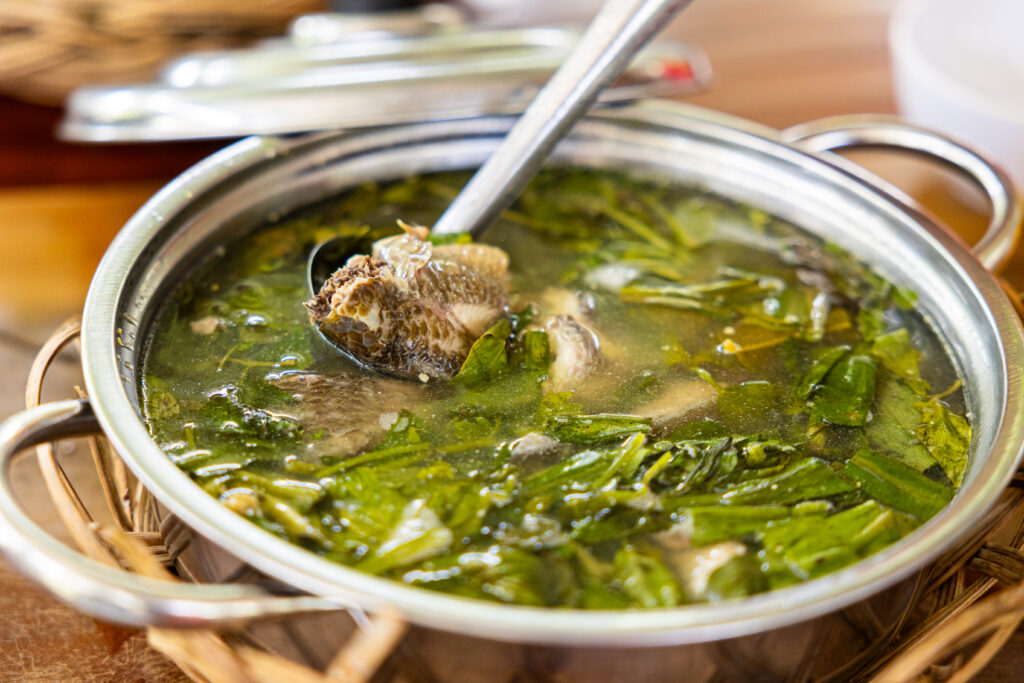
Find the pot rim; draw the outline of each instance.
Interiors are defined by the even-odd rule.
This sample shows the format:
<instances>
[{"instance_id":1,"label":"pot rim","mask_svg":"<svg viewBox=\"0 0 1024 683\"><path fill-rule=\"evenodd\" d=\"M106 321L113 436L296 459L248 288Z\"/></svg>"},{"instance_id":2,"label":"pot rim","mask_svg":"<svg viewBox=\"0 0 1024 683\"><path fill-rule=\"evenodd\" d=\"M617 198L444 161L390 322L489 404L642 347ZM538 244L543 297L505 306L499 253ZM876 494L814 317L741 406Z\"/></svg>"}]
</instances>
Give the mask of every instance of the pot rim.
<instances>
[{"instance_id":1,"label":"pot rim","mask_svg":"<svg viewBox=\"0 0 1024 683\"><path fill-rule=\"evenodd\" d=\"M268 575L336 602L344 609L353 605L373 611L391 604L412 621L433 628L505 641L588 646L647 646L703 642L768 630L813 618L851 604L898 582L936 557L968 531L992 505L1013 474L1024 447L1024 333L1009 301L993 278L958 239L881 190L866 184L849 163L829 155L813 156L784 141L776 130L690 105L646 102L593 115L592 119L670 128L709 127L793 160L829 182L837 183L911 230L926 230L970 280L987 306L993 334L1000 336L1006 396L999 428L985 464L991 476L967 481L951 503L908 537L851 566L811 581L741 599L652 610L595 610L539 608L491 603L411 587L327 560L275 536L223 508L171 462L151 438L128 393L134 390L134 370L120 359L121 348L134 349L137 322L122 313L120 303L131 283L125 277L147 258L150 242L168 219L188 208L193 198L240 173L252 171L270 159L290 153L308 142L325 139L323 134L294 139L255 137L243 140L202 161L162 189L131 218L108 249L97 270L85 304L82 353L85 382L102 429L133 472L161 503L199 534ZM372 131L354 136L353 140L381 144L411 128L458 129L459 122L443 122ZM483 117L506 124L510 117Z\"/></svg>"}]
</instances>

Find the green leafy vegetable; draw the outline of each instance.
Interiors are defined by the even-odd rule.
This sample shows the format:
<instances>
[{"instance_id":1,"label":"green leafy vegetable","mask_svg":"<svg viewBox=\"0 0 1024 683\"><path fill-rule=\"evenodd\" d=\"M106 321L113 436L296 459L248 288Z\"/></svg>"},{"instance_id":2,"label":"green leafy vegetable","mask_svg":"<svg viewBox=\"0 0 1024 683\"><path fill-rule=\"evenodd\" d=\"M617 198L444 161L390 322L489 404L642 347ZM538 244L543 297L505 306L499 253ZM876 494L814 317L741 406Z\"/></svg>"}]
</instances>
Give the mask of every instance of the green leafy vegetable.
<instances>
[{"instance_id":1,"label":"green leafy vegetable","mask_svg":"<svg viewBox=\"0 0 1024 683\"><path fill-rule=\"evenodd\" d=\"M728 506L712 506L681 508L675 511L677 518L687 520L692 527L691 543L698 547L708 545L754 533L764 527L767 522L787 518L793 513L789 507L768 505L762 506L730 505Z\"/></svg>"},{"instance_id":2,"label":"green leafy vegetable","mask_svg":"<svg viewBox=\"0 0 1024 683\"><path fill-rule=\"evenodd\" d=\"M918 440L917 429L923 418L917 405L920 396L904 382L888 372L882 372L878 386L878 390L873 410L874 418L868 425L866 431L867 440L873 449L891 454L906 465L919 472L923 472L937 463L924 445Z\"/></svg>"},{"instance_id":3,"label":"green leafy vegetable","mask_svg":"<svg viewBox=\"0 0 1024 683\"><path fill-rule=\"evenodd\" d=\"M853 491L854 487L837 474L824 462L817 458L803 458L787 466L778 474L762 478L754 479L730 486L726 490L710 499L707 493L692 500L708 501L716 499L723 504L732 505L750 505L787 504L805 500L821 498Z\"/></svg>"},{"instance_id":4,"label":"green leafy vegetable","mask_svg":"<svg viewBox=\"0 0 1024 683\"><path fill-rule=\"evenodd\" d=\"M857 322L858 330L862 338L866 341L872 341L880 335L884 330L886 325L884 309L879 307L865 307L860 308L857 315Z\"/></svg>"},{"instance_id":5,"label":"green leafy vegetable","mask_svg":"<svg viewBox=\"0 0 1024 683\"><path fill-rule=\"evenodd\" d=\"M846 354L850 352L851 347L844 345L825 348L798 384L795 392L798 398L803 399L809 398L811 394L819 388L825 377Z\"/></svg>"},{"instance_id":6,"label":"green leafy vegetable","mask_svg":"<svg viewBox=\"0 0 1024 683\"><path fill-rule=\"evenodd\" d=\"M937 399L916 404L921 414L921 420L917 428L917 437L939 464L951 482L957 487L961 484L967 463L972 430L966 419L953 413Z\"/></svg>"},{"instance_id":7,"label":"green leafy vegetable","mask_svg":"<svg viewBox=\"0 0 1024 683\"><path fill-rule=\"evenodd\" d=\"M753 554L748 553L732 559L724 565L713 572L709 578L703 599L714 601L739 598L768 590L769 586L767 578L761 569L760 563Z\"/></svg>"},{"instance_id":8,"label":"green leafy vegetable","mask_svg":"<svg viewBox=\"0 0 1024 683\"><path fill-rule=\"evenodd\" d=\"M238 397L238 388L229 386L211 393L204 410L209 418L220 422L219 431L223 434L237 435L254 443L278 440L289 442L296 442L302 436L302 428L296 421L284 415L274 413L242 403Z\"/></svg>"},{"instance_id":9,"label":"green leafy vegetable","mask_svg":"<svg viewBox=\"0 0 1024 683\"><path fill-rule=\"evenodd\" d=\"M565 461L534 473L525 479L521 488L524 495L531 496L552 493L561 488L570 488L573 482L580 482L584 484L581 488L587 488L585 482L593 479L609 465L610 453L593 450L584 450L572 456Z\"/></svg>"},{"instance_id":10,"label":"green leafy vegetable","mask_svg":"<svg viewBox=\"0 0 1024 683\"><path fill-rule=\"evenodd\" d=\"M900 462L884 455L862 448L844 465L843 474L857 484L863 491L883 504L908 513L922 520L927 520L948 503L953 493L951 489L928 478Z\"/></svg>"},{"instance_id":11,"label":"green leafy vegetable","mask_svg":"<svg viewBox=\"0 0 1024 683\"><path fill-rule=\"evenodd\" d=\"M638 433L647 434L650 430L651 419L628 415L610 414L580 415L565 414L552 416L548 421L544 432L561 442L588 445L595 445L618 439L631 434Z\"/></svg>"},{"instance_id":12,"label":"green leafy vegetable","mask_svg":"<svg viewBox=\"0 0 1024 683\"><path fill-rule=\"evenodd\" d=\"M926 393L929 387L927 382L921 378L918 363L920 354L913 346L906 328L901 328L874 338L871 349L872 355L880 361L883 366L902 379L912 388L919 393Z\"/></svg>"},{"instance_id":13,"label":"green leafy vegetable","mask_svg":"<svg viewBox=\"0 0 1024 683\"><path fill-rule=\"evenodd\" d=\"M624 546L616 554L614 561L614 579L620 583L624 592L638 605L644 607L668 607L680 604L680 591L672 573L659 558L650 554L642 554L630 546Z\"/></svg>"},{"instance_id":14,"label":"green leafy vegetable","mask_svg":"<svg viewBox=\"0 0 1024 683\"><path fill-rule=\"evenodd\" d=\"M770 523L759 536L763 549L760 554L769 567L775 585L791 583L790 575L800 580L815 577L842 567L899 538L901 534L898 522L893 512L874 501L868 501L855 507L823 518L815 516L800 516Z\"/></svg>"},{"instance_id":15,"label":"green leafy vegetable","mask_svg":"<svg viewBox=\"0 0 1024 683\"><path fill-rule=\"evenodd\" d=\"M848 426L864 426L867 422L872 403L875 397L876 379L876 364L869 356L858 354L840 359L827 374L820 389L813 398L813 410L825 420L833 424Z\"/></svg>"},{"instance_id":16,"label":"green leafy vegetable","mask_svg":"<svg viewBox=\"0 0 1024 683\"><path fill-rule=\"evenodd\" d=\"M462 367L451 381L454 384L470 387L479 387L495 381L508 372L510 365L506 344L512 332L512 326L508 318L502 318L474 342Z\"/></svg>"}]
</instances>

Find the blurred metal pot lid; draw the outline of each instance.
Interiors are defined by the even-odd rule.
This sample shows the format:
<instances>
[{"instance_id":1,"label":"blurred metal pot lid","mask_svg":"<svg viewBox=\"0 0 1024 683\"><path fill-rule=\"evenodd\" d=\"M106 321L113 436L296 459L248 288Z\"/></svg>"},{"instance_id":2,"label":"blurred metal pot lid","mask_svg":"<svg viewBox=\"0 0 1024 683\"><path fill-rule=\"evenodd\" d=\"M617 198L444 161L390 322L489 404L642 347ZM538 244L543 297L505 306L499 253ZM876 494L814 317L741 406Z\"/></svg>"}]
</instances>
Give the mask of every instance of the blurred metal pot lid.
<instances>
[{"instance_id":1,"label":"blurred metal pot lid","mask_svg":"<svg viewBox=\"0 0 1024 683\"><path fill-rule=\"evenodd\" d=\"M276 134L470 117L490 113L515 113L523 110L578 39L579 31L569 28L483 29L465 25L461 12L447 5L428 4L415 9L378 13L308 15L295 20L288 35L247 49L190 54L169 63L153 83L82 87L71 94L58 133L63 139L90 142L127 142L239 137L254 134ZM709 87L712 76L709 60L699 48L682 42L658 41L639 54L621 79L601 95L602 103L625 102L647 97L693 94Z\"/></svg>"}]
</instances>

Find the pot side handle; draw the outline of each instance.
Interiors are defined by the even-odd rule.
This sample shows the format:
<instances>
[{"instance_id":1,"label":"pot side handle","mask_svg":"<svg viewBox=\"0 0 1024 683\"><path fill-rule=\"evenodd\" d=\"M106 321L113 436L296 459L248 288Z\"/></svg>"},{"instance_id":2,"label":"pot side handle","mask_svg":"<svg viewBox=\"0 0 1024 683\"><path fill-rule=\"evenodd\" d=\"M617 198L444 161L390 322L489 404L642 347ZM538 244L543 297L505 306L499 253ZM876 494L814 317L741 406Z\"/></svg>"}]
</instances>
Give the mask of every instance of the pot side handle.
<instances>
[{"instance_id":1,"label":"pot side handle","mask_svg":"<svg viewBox=\"0 0 1024 683\"><path fill-rule=\"evenodd\" d=\"M1000 167L966 145L938 132L913 124L894 116L868 114L828 117L797 125L781 132L785 140L811 152L825 152L851 148L879 148L906 151L929 157L961 172L977 184L988 197L993 211L985 234L972 249L980 261L989 271L998 272L1014 250L1019 234L1024 207L1010 177ZM911 198L887 182L865 171L860 177L916 210L919 205Z\"/></svg>"},{"instance_id":2,"label":"pot side handle","mask_svg":"<svg viewBox=\"0 0 1024 683\"><path fill-rule=\"evenodd\" d=\"M87 399L46 403L13 415L0 425L0 550L11 564L40 583L51 593L78 610L101 620L130 626L195 627L205 628L240 624L254 619L310 612L336 611L350 607L339 602L311 596L280 597L271 595L252 585L201 585L153 579L108 566L84 556L55 539L30 519L17 504L11 481L11 466L16 455L25 448L60 438L100 433L100 428Z\"/></svg>"}]
</instances>

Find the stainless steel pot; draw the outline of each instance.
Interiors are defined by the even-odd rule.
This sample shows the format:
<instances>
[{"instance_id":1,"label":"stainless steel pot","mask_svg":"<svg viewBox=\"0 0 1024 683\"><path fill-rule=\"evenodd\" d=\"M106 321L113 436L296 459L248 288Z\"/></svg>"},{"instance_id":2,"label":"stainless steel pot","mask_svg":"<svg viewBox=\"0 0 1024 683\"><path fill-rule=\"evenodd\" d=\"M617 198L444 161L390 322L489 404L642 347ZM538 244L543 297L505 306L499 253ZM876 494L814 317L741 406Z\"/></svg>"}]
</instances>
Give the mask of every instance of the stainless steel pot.
<instances>
[{"instance_id":1,"label":"stainless steel pot","mask_svg":"<svg viewBox=\"0 0 1024 683\"><path fill-rule=\"evenodd\" d=\"M855 565L808 583L740 600L660 610L602 612L498 605L416 589L333 563L275 537L226 510L177 469L151 439L140 416L136 377L149 326L170 289L211 247L266 221L370 179L387 180L423 172L475 167L488 155L511 124L504 116L289 138L256 137L243 140L198 164L159 192L128 222L107 251L90 288L84 312L83 361L89 400L46 404L16 415L0 426L0 454L5 470L19 449L59 436L102 430L141 481L163 505L201 536L267 575L308 593L297 597L272 597L253 587L170 584L132 576L88 560L46 535L16 506L7 476L0 480L0 547L9 560L65 601L101 619L135 625L206 626L295 611L370 610L391 604L416 625L493 641L579 647L640 647L701 643L768 631L816 618L894 586L958 541L993 503L1016 469L1024 444L1024 333L1011 305L988 269L998 268L1013 248L1022 209L1005 175L972 152L945 137L877 116L830 120L783 132L695 107L650 101L592 114L560 145L552 162L655 174L753 204L834 242L875 265L889 279L918 291L921 309L942 335L964 381L974 432L970 465L962 487L949 506L904 540ZM826 149L855 145L896 147L930 154L965 171L989 194L994 220L975 257L958 238L940 227L894 188Z\"/></svg>"}]
</instances>

